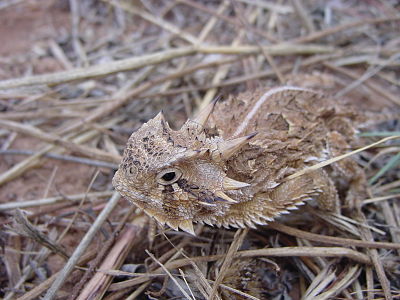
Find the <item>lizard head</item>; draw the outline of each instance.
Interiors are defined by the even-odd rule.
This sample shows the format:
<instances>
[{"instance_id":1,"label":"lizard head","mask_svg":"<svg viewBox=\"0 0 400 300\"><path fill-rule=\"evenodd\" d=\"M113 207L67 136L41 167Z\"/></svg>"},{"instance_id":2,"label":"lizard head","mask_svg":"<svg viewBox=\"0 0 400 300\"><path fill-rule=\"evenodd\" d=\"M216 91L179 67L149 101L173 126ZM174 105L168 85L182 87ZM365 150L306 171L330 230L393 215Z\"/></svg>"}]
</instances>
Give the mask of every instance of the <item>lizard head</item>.
<instances>
[{"instance_id":1,"label":"lizard head","mask_svg":"<svg viewBox=\"0 0 400 300\"><path fill-rule=\"evenodd\" d=\"M113 179L113 185L119 193L143 210L150 216L155 218L159 223L168 225L175 230L179 228L194 235L193 222L205 222L209 224L216 224L215 216L223 216L236 201L231 195L250 185L230 178L226 174L226 161L256 134L225 141L222 137L207 135L204 126L217 101L215 100L202 110L196 118L189 120L178 130L172 130L169 126L161 112L132 134L129 139L118 170Z\"/></svg>"}]
</instances>

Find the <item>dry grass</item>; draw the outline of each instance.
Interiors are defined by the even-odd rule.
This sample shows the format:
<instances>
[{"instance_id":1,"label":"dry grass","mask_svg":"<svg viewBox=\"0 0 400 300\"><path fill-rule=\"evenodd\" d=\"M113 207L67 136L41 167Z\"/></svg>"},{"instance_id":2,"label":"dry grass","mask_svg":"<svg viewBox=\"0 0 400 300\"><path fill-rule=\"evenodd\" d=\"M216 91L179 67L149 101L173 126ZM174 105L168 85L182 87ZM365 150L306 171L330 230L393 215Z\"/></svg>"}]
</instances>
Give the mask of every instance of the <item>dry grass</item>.
<instances>
[{"instance_id":1,"label":"dry grass","mask_svg":"<svg viewBox=\"0 0 400 300\"><path fill-rule=\"evenodd\" d=\"M0 296L5 299L109 299L271 299L395 299L400 297L400 168L399 123L391 122L362 134L366 147L356 157L370 181L369 199L359 199L357 208L343 207L342 215L327 214L310 207L294 213L291 217L254 230L228 230L196 225L196 236L155 227L147 218L112 191L111 179L125 142L131 132L162 109L175 128L217 95L293 82L319 88L360 106L360 111L368 109L399 112L400 95L400 41L398 35L400 8L395 1L250 1L246 0L218 1L177 0L173 1L8 1L0 5L0 20L25 11L27 21L32 8L54 14L54 20L67 20L45 36L32 25L32 36L21 51L9 52L0 57L0 206L2 231L0 237L3 254L0 261ZM351 154L345 155L315 167L321 167Z\"/></svg>"}]
</instances>

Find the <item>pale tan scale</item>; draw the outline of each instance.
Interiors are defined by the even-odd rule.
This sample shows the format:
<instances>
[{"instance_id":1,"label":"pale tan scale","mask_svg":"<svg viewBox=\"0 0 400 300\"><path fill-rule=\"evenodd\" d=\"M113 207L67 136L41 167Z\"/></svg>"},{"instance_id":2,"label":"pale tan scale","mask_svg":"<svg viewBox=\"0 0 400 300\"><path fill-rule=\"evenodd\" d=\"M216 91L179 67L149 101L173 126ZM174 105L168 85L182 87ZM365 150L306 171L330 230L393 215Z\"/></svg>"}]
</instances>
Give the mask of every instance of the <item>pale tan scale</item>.
<instances>
[{"instance_id":1,"label":"pale tan scale","mask_svg":"<svg viewBox=\"0 0 400 300\"><path fill-rule=\"evenodd\" d=\"M365 180L357 164L353 161L304 175L289 181L284 180L288 175L338 154L342 154L357 143L355 127L360 119L350 108L339 104L323 94L299 87L281 87L273 89L246 93L219 102L215 101L202 111L195 119L187 121L180 130L175 131L170 128L161 113L146 123L129 138L119 169L114 176L113 185L122 195L162 224L194 234L193 221L217 226L250 227L268 223L281 214L286 213L309 200L316 199L324 209L339 212L340 205L337 188L343 189L343 185L335 174L346 173L347 179L354 177L341 192L350 194L361 193Z\"/></svg>"}]
</instances>

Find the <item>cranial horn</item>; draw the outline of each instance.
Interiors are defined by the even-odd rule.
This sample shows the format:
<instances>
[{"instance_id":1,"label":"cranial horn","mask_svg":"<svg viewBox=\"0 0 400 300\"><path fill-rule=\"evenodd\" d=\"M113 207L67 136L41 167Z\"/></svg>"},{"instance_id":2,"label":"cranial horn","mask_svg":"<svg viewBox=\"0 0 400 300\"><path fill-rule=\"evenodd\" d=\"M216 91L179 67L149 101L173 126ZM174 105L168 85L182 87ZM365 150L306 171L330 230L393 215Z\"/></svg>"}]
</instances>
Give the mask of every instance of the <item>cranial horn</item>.
<instances>
[{"instance_id":1,"label":"cranial horn","mask_svg":"<svg viewBox=\"0 0 400 300\"><path fill-rule=\"evenodd\" d=\"M202 156L208 153L209 151L209 149L193 150L190 149L184 152L185 159L190 158Z\"/></svg>"},{"instance_id":2,"label":"cranial horn","mask_svg":"<svg viewBox=\"0 0 400 300\"><path fill-rule=\"evenodd\" d=\"M164 114L162 109L153 119L155 121L165 121L165 119Z\"/></svg>"},{"instance_id":3,"label":"cranial horn","mask_svg":"<svg viewBox=\"0 0 400 300\"><path fill-rule=\"evenodd\" d=\"M215 194L217 197L223 199L223 200L228 202L231 203L239 203L235 200L234 200L227 195L223 192L221 191L217 191Z\"/></svg>"},{"instance_id":4,"label":"cranial horn","mask_svg":"<svg viewBox=\"0 0 400 300\"><path fill-rule=\"evenodd\" d=\"M208 207L216 207L216 204L214 203L210 203L202 201L199 201L198 204Z\"/></svg>"},{"instance_id":5,"label":"cranial horn","mask_svg":"<svg viewBox=\"0 0 400 300\"><path fill-rule=\"evenodd\" d=\"M223 186L224 190L234 190L242 188L249 186L250 186L250 184L243 182L237 181L228 177L225 177L223 181Z\"/></svg>"},{"instance_id":6,"label":"cranial horn","mask_svg":"<svg viewBox=\"0 0 400 300\"><path fill-rule=\"evenodd\" d=\"M223 96L219 95L204 108L198 114L192 121L202 126L204 126L206 123L216 104L222 97Z\"/></svg>"},{"instance_id":7,"label":"cranial horn","mask_svg":"<svg viewBox=\"0 0 400 300\"><path fill-rule=\"evenodd\" d=\"M217 161L222 160L220 159L225 160L229 158L252 138L257 135L257 132L256 132L249 135L242 137L222 142L222 143L218 145L218 150L214 151L212 155L212 158Z\"/></svg>"}]
</instances>

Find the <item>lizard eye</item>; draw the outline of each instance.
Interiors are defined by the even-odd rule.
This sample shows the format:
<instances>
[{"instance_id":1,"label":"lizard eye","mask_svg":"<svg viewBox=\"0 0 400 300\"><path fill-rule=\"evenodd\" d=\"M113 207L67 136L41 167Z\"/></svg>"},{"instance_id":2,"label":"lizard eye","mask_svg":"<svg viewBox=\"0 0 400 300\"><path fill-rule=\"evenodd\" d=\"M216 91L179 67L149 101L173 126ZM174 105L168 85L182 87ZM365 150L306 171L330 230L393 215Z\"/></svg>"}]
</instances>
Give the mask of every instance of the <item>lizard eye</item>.
<instances>
[{"instance_id":1,"label":"lizard eye","mask_svg":"<svg viewBox=\"0 0 400 300\"><path fill-rule=\"evenodd\" d=\"M179 169L173 168L169 168L162 171L157 175L157 182L163 185L168 185L173 183L180 179L181 175L182 177L182 173Z\"/></svg>"}]
</instances>

